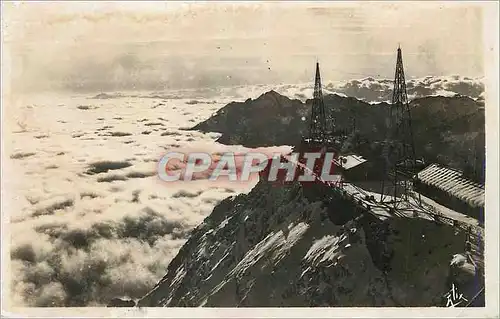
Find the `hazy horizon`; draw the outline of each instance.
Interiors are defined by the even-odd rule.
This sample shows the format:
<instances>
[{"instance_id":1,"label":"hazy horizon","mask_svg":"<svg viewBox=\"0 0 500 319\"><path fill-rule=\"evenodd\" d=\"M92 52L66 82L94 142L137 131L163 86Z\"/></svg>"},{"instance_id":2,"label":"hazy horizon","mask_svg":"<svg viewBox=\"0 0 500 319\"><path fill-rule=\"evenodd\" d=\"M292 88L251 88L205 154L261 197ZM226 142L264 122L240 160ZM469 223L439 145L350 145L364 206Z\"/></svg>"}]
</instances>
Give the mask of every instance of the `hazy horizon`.
<instances>
[{"instance_id":1,"label":"hazy horizon","mask_svg":"<svg viewBox=\"0 0 500 319\"><path fill-rule=\"evenodd\" d=\"M483 77L482 6L473 4L461 5L449 3L412 4L364 3L241 3L235 4L169 3L127 3L40 3L4 4L4 38L7 72L4 79L10 80L13 91L53 91L92 92L208 88L223 86L312 82L316 60L320 62L322 74L325 81L340 81L364 77L393 78L397 46L401 45L407 78L417 78L429 75L439 76L455 74L472 77Z\"/></svg>"}]
</instances>

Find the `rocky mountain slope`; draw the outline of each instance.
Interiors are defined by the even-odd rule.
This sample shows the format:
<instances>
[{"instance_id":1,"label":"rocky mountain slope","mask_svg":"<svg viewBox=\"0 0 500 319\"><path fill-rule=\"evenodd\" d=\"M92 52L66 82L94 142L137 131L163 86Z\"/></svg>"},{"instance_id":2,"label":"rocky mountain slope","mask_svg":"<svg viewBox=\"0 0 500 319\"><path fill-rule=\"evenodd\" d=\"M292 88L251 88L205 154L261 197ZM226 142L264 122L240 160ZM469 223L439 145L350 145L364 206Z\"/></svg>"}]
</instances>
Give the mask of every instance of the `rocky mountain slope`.
<instances>
[{"instance_id":1,"label":"rocky mountain slope","mask_svg":"<svg viewBox=\"0 0 500 319\"><path fill-rule=\"evenodd\" d=\"M383 221L369 215L360 214L350 202L330 198L326 189L318 185L307 187L297 184L276 187L260 180L251 192L226 199L193 231L189 239L169 265L165 275L150 292L137 302L138 307L190 307L195 306L218 307L252 307L365 306L444 306L443 295L450 290L452 281L465 296L473 297L484 283L483 277L470 270L471 266L460 256L465 250L465 234L451 227L420 219L391 218ZM418 151L426 160L447 161L447 165L464 166L463 160L484 156L484 106L468 97L428 97L412 101L413 128ZM219 142L249 146L295 145L306 132L311 103L292 100L271 90L254 100L249 99L242 103L232 102L193 130L222 132ZM385 137L385 117L389 105L384 103L370 105L354 98L326 95L327 119L339 129L349 133L344 150L358 152L368 157L376 157L380 143ZM484 296L480 294L473 302L474 307L484 305Z\"/></svg>"},{"instance_id":2,"label":"rocky mountain slope","mask_svg":"<svg viewBox=\"0 0 500 319\"><path fill-rule=\"evenodd\" d=\"M469 172L470 177L480 181L483 179L485 146L484 113L484 104L465 96L444 97L439 96L414 99L410 104L412 111L412 125L417 157L423 157L426 162L437 162ZM240 144L250 147L281 145L296 145L307 132L311 107L311 99L304 102L290 99L272 90L254 99L248 99L244 102L233 102L221 109L210 118L191 129L206 132L218 132L223 134L217 141L224 144ZM389 103L369 104L354 98L331 94L324 97L329 127L335 126L337 130L347 132L348 137L343 150L356 152L370 159L380 157L381 143L385 139L387 118Z\"/></svg>"},{"instance_id":3,"label":"rocky mountain slope","mask_svg":"<svg viewBox=\"0 0 500 319\"><path fill-rule=\"evenodd\" d=\"M250 193L226 199L194 230L190 238L170 264L166 274L151 291L136 304L140 307L168 306L173 307L196 306L218 307L315 306L443 306L443 296L450 288L450 262L455 254L464 252L464 235L447 226L420 219L392 219L381 221L369 215L357 215L350 203L327 200L324 192L295 184L283 187L274 187L261 180ZM468 292L478 285L477 279L467 274L458 288Z\"/></svg>"}]
</instances>

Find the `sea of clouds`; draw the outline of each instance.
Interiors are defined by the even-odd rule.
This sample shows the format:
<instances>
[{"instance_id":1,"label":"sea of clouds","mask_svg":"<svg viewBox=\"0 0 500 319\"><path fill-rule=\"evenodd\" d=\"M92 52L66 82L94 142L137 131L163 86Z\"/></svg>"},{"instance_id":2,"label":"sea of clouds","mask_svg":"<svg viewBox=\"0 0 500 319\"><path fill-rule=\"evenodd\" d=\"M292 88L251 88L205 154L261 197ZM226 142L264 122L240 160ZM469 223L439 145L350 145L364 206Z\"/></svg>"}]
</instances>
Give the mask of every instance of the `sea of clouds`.
<instances>
[{"instance_id":1,"label":"sea of clouds","mask_svg":"<svg viewBox=\"0 0 500 319\"><path fill-rule=\"evenodd\" d=\"M218 134L184 130L208 118L219 109L234 100L241 101L258 96L271 89L290 97L304 100L312 96L312 84L249 86L211 89L138 93L108 92L96 95L49 94L19 97L4 107L2 169L3 244L12 261L5 264L11 278L3 282L14 306L101 306L114 297L141 298L165 274L168 264L189 236L190 231L200 223L222 199L250 191L256 181L241 183L201 180L168 184L156 176L157 163L166 152L179 150L211 153L229 151L244 152L249 150L240 146L227 146L216 143ZM409 96L463 94L479 100L484 89L480 79L453 77L428 78L407 82ZM373 103L389 100L393 81L369 79L324 84L325 93L347 94ZM265 152L285 152L287 147L266 148Z\"/></svg>"}]
</instances>

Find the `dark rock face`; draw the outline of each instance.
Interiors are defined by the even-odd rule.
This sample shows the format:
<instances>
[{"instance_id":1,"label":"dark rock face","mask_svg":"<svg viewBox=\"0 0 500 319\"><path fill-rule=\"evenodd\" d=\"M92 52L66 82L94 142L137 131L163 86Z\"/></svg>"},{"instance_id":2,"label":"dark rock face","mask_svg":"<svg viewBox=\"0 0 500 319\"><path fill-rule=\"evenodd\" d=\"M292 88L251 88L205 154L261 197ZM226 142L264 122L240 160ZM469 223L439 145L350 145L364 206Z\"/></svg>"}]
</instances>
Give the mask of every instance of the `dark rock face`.
<instances>
[{"instance_id":1,"label":"dark rock face","mask_svg":"<svg viewBox=\"0 0 500 319\"><path fill-rule=\"evenodd\" d=\"M108 303L107 307L133 307L136 305L135 301L131 300L125 300L118 298L114 298Z\"/></svg>"},{"instance_id":2,"label":"dark rock face","mask_svg":"<svg viewBox=\"0 0 500 319\"><path fill-rule=\"evenodd\" d=\"M218 142L226 144L243 144L250 147L277 145L285 145L292 141L300 140L306 126L302 118L307 116L308 112L307 107L299 100L291 100L286 97L279 94L274 91L270 91L262 95L255 100L247 99L244 103L237 102L233 102L218 111L214 116L192 128L192 129L207 132L211 131L223 133ZM290 130L289 127L294 127L294 130Z\"/></svg>"},{"instance_id":3,"label":"dark rock face","mask_svg":"<svg viewBox=\"0 0 500 319\"><path fill-rule=\"evenodd\" d=\"M466 173L468 177L481 182L484 181L485 137L485 128L484 105L465 96L445 97L436 96L415 99L410 104L412 114L412 127L417 157L422 157L427 162L436 162L460 169ZM240 144L251 147L282 145L297 145L303 135L307 134L312 101L304 103L298 100L291 100L271 90L254 100L249 99L243 103L232 102L217 112L214 116L191 129L206 132L218 132L223 134L217 141L224 144ZM389 105L385 103L369 104L351 97L343 97L336 95L326 95L324 98L329 126L348 133L347 140L344 144L343 151L358 153L369 159L375 159L381 156L383 142L386 138L386 119L388 115Z\"/></svg>"},{"instance_id":4,"label":"dark rock face","mask_svg":"<svg viewBox=\"0 0 500 319\"><path fill-rule=\"evenodd\" d=\"M276 188L265 182L260 182L249 194L223 200L195 231L170 264L166 274L151 291L138 302L140 307L157 306L259 307L348 306L444 306L442 297L448 289L449 262L456 251L463 251L463 234L457 233L449 226L436 224L430 221L417 219L392 219L381 221L369 215L357 214L347 205L332 200L327 204L327 191L306 193L306 189L297 184ZM351 219L344 217L350 211Z\"/></svg>"}]
</instances>

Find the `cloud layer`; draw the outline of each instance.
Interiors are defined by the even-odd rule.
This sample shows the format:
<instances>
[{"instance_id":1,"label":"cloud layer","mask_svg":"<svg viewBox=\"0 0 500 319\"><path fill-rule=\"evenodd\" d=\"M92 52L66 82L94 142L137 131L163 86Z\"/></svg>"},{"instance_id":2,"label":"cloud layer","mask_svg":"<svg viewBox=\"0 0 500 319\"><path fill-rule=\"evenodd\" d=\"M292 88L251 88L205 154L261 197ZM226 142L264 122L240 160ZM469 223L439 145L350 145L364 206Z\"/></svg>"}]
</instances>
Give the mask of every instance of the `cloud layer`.
<instances>
[{"instance_id":1,"label":"cloud layer","mask_svg":"<svg viewBox=\"0 0 500 319\"><path fill-rule=\"evenodd\" d=\"M209 116L227 102L193 104L189 99L166 100L151 98L90 99L86 97L51 97L20 100L5 111L10 114L3 129L6 142L4 189L10 190L2 195L3 210L9 215L11 222L9 226L10 244L11 297L14 305L41 306L81 306L104 305L113 297L138 298L145 294L164 273L168 264L188 237L191 230L198 225L220 200L249 190L250 184L214 183L204 180L171 184L160 181L156 175L156 165L161 156L170 150L197 151L223 151L230 148L213 142L217 134L203 134L179 129ZM246 149L234 147L239 152Z\"/></svg>"}]
</instances>

